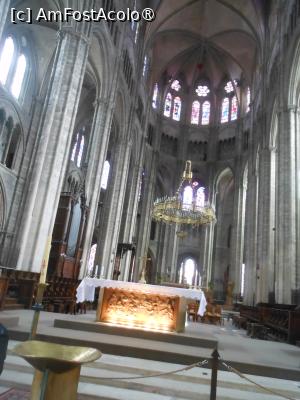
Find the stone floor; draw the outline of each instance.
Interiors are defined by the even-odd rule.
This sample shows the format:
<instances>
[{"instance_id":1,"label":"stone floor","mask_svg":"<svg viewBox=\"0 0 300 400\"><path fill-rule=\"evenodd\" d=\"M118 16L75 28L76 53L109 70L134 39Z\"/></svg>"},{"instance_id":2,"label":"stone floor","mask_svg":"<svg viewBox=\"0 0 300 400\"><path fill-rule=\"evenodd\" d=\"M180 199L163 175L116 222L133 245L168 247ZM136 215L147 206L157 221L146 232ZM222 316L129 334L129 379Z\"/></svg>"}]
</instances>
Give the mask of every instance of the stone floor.
<instances>
[{"instance_id":1,"label":"stone floor","mask_svg":"<svg viewBox=\"0 0 300 400\"><path fill-rule=\"evenodd\" d=\"M104 380L99 377L128 377L160 373L186 367L186 362L182 363L180 355L183 351L195 352L195 357L202 354L209 355L211 349L196 348L194 347L130 338L141 346L150 344L154 350L160 347L170 347L177 352L178 362L166 362L166 359L154 360L105 353L98 361L82 368L80 382L78 390L81 399L159 400L184 399L209 399L211 374L210 369L196 367L187 371L160 377L147 378L128 380L124 379ZM277 379L263 376L245 375L255 382L284 395L283 397L268 393L231 372L219 371L218 376L217 400L274 400L282 398L300 400L300 351L298 347L282 343L249 339L243 330L237 330L233 328L230 321L225 321L224 326L215 326L189 322L185 334L191 337L199 336L217 340L220 354L223 359L238 362L249 362L254 365L261 366L267 370L275 365L286 371L293 371L295 375L293 380ZM33 370L25 361L10 352L17 342L11 340L4 370L0 378L1 393L11 387L29 390L32 380ZM38 330L39 334L55 335L63 337L68 340L73 337L83 340L104 340L101 334L75 331L53 327L54 319L61 318L88 322L94 320L94 313L73 316L42 312ZM10 328L20 332L25 331L29 332L32 316L32 310L9 311L10 316L16 316L20 318L18 327ZM127 338L111 335L106 335L111 342L126 342ZM0 323L2 318L8 314L1 312L0 317Z\"/></svg>"}]
</instances>

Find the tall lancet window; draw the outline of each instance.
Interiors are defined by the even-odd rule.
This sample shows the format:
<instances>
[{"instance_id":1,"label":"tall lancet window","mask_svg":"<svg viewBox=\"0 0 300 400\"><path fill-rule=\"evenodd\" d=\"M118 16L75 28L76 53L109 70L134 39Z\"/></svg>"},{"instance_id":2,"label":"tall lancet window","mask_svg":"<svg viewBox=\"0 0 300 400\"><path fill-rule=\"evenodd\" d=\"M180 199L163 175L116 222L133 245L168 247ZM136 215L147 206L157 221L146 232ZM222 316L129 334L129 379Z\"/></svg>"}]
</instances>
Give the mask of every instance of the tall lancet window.
<instances>
[{"instance_id":1,"label":"tall lancet window","mask_svg":"<svg viewBox=\"0 0 300 400\"><path fill-rule=\"evenodd\" d=\"M228 122L229 118L229 98L227 97L225 97L222 102L221 119L221 123L223 123Z\"/></svg>"},{"instance_id":2,"label":"tall lancet window","mask_svg":"<svg viewBox=\"0 0 300 400\"><path fill-rule=\"evenodd\" d=\"M209 124L210 116L210 103L209 101L205 101L202 106L202 115L201 124L203 125L207 125Z\"/></svg>"},{"instance_id":3,"label":"tall lancet window","mask_svg":"<svg viewBox=\"0 0 300 400\"><path fill-rule=\"evenodd\" d=\"M26 63L26 58L23 54L19 56L17 63L16 69L11 87L11 93L12 93L14 97L18 99L20 94L25 74L27 61Z\"/></svg>"},{"instance_id":4,"label":"tall lancet window","mask_svg":"<svg viewBox=\"0 0 300 400\"><path fill-rule=\"evenodd\" d=\"M195 100L192 104L191 122L191 124L193 124L198 125L199 121L200 111L200 102L197 100Z\"/></svg>"},{"instance_id":5,"label":"tall lancet window","mask_svg":"<svg viewBox=\"0 0 300 400\"><path fill-rule=\"evenodd\" d=\"M181 107L181 101L180 97L176 96L174 100L173 115L173 120L178 121L180 121Z\"/></svg>"},{"instance_id":6,"label":"tall lancet window","mask_svg":"<svg viewBox=\"0 0 300 400\"><path fill-rule=\"evenodd\" d=\"M232 121L237 119L238 112L237 97L235 96L233 96L231 100L231 121Z\"/></svg>"},{"instance_id":7,"label":"tall lancet window","mask_svg":"<svg viewBox=\"0 0 300 400\"><path fill-rule=\"evenodd\" d=\"M186 186L183 192L182 208L186 209L190 209L192 208L193 196L193 190L191 186Z\"/></svg>"},{"instance_id":8,"label":"tall lancet window","mask_svg":"<svg viewBox=\"0 0 300 400\"><path fill-rule=\"evenodd\" d=\"M204 187L200 187L197 191L196 196L196 207L204 207L205 205L205 189Z\"/></svg>"},{"instance_id":9,"label":"tall lancet window","mask_svg":"<svg viewBox=\"0 0 300 400\"><path fill-rule=\"evenodd\" d=\"M83 154L85 145L85 139L84 135L85 131L85 127L84 127L80 129L76 136L76 140L73 146L72 152L71 155L71 159L76 165L79 169L81 167Z\"/></svg>"},{"instance_id":10,"label":"tall lancet window","mask_svg":"<svg viewBox=\"0 0 300 400\"><path fill-rule=\"evenodd\" d=\"M107 189L108 180L109 176L110 168L110 164L108 160L107 159L104 163L104 165L101 180L101 188L105 190Z\"/></svg>"},{"instance_id":11,"label":"tall lancet window","mask_svg":"<svg viewBox=\"0 0 300 400\"><path fill-rule=\"evenodd\" d=\"M10 36L6 38L1 55L0 60L0 81L3 85L6 83L9 71L11 67L15 48L13 39Z\"/></svg>"},{"instance_id":12,"label":"tall lancet window","mask_svg":"<svg viewBox=\"0 0 300 400\"><path fill-rule=\"evenodd\" d=\"M158 94L158 85L159 84L155 83L153 91L152 102L152 106L155 110L157 108Z\"/></svg>"},{"instance_id":13,"label":"tall lancet window","mask_svg":"<svg viewBox=\"0 0 300 400\"><path fill-rule=\"evenodd\" d=\"M171 113L172 101L172 95L169 93L168 93L165 100L164 111L164 116L169 117L170 117Z\"/></svg>"},{"instance_id":14,"label":"tall lancet window","mask_svg":"<svg viewBox=\"0 0 300 400\"><path fill-rule=\"evenodd\" d=\"M251 92L249 86L247 89L247 107L246 112L248 113L250 110L251 96Z\"/></svg>"}]
</instances>

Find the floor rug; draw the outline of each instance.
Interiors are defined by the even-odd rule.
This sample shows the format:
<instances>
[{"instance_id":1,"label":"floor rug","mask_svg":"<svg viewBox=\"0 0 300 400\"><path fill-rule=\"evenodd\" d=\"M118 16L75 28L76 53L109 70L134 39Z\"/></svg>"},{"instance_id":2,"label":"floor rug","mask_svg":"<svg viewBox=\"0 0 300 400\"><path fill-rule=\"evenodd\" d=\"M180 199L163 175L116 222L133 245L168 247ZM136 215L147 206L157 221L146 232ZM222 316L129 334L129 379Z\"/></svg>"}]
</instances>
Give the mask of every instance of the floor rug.
<instances>
[{"instance_id":1,"label":"floor rug","mask_svg":"<svg viewBox=\"0 0 300 400\"><path fill-rule=\"evenodd\" d=\"M30 392L28 391L17 389L12 388L7 391L1 394L0 395L0 400L29 400L30 398Z\"/></svg>"}]
</instances>

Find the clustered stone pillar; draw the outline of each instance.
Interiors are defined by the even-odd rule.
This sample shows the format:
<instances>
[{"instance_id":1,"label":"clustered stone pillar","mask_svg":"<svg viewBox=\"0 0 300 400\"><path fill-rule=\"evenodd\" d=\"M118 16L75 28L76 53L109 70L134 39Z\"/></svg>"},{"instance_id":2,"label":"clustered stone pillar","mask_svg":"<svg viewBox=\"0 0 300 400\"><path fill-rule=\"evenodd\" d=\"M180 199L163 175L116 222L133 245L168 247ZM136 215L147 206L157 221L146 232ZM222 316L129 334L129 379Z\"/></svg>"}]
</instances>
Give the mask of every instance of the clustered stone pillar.
<instances>
[{"instance_id":1,"label":"clustered stone pillar","mask_svg":"<svg viewBox=\"0 0 300 400\"><path fill-rule=\"evenodd\" d=\"M246 263L245 276L244 302L249 305L256 305L256 298L257 272L257 218L258 196L258 181L257 172L255 167L252 163L249 165L248 180L248 186L246 204L245 229L245 240L248 244L245 248L245 265Z\"/></svg>"},{"instance_id":2,"label":"clustered stone pillar","mask_svg":"<svg viewBox=\"0 0 300 400\"><path fill-rule=\"evenodd\" d=\"M144 147L142 144L142 150L137 164L132 172L132 178L129 197L129 202L127 210L123 210L126 214L125 216L124 233L122 240L123 243L132 243L133 237L135 233L137 220L137 212L138 208L141 183L143 170L144 152ZM127 281L130 277L129 278L130 264L132 255L132 251L128 251L124 257L124 261L121 260L123 266L121 269L121 279Z\"/></svg>"},{"instance_id":3,"label":"clustered stone pillar","mask_svg":"<svg viewBox=\"0 0 300 400\"><path fill-rule=\"evenodd\" d=\"M158 152L147 147L145 157L146 163L145 168L144 185L144 189L142 203L141 219L140 224L137 252L136 267L135 266L134 276L133 280L139 280L140 276L143 266L143 257L148 253L148 249L150 236L150 230L151 226L152 216L151 216L154 198L154 194L158 161Z\"/></svg>"},{"instance_id":4,"label":"clustered stone pillar","mask_svg":"<svg viewBox=\"0 0 300 400\"><path fill-rule=\"evenodd\" d=\"M257 301L265 302L272 301L274 302L275 289L274 262L274 237L275 207L274 190L272 191L272 186L274 182L272 178L272 165L271 161L272 157L272 150L268 148L264 148L260 151L259 174L259 199L260 199L258 211L257 251L257 263L259 267L259 272L257 284Z\"/></svg>"},{"instance_id":5,"label":"clustered stone pillar","mask_svg":"<svg viewBox=\"0 0 300 400\"><path fill-rule=\"evenodd\" d=\"M113 270L115 258L116 255L124 201L130 158L132 144L123 137L115 146L114 160L113 160L111 168L111 175L107 202L105 202L103 213L103 224L101 227L101 232L98 239L96 259L95 263L103 268L102 272L105 277L111 279L113 274Z\"/></svg>"},{"instance_id":6,"label":"clustered stone pillar","mask_svg":"<svg viewBox=\"0 0 300 400\"><path fill-rule=\"evenodd\" d=\"M237 163L235 170L236 172L234 182L234 203L233 212L232 231L230 243L231 250L230 259L229 281L234 281L234 291L236 294L240 293L241 270L241 266L243 261L243 248L244 244L243 235L243 226L244 228L243 214L244 210L243 209L244 204L243 199L244 195L243 178L243 173L242 166Z\"/></svg>"},{"instance_id":7,"label":"clustered stone pillar","mask_svg":"<svg viewBox=\"0 0 300 400\"><path fill-rule=\"evenodd\" d=\"M286 109L280 110L278 117L278 178L277 193L278 197L277 208L278 223L276 239L277 256L276 285L275 289L277 302L290 304L292 301L291 294L296 288L296 241L297 237L296 232L296 205L297 201L296 194L297 181L299 180L296 165L296 153L297 143L296 139L297 131L297 107L291 106Z\"/></svg>"},{"instance_id":8,"label":"clustered stone pillar","mask_svg":"<svg viewBox=\"0 0 300 400\"><path fill-rule=\"evenodd\" d=\"M35 160L31 168L28 180L28 190L24 208L24 217L16 243L20 247L17 263L17 268L39 272L47 242L51 237L64 176L69 158L70 149L74 126L88 54L92 26L91 22L74 22L74 26L63 27L59 32L58 42L48 87L37 131L38 141ZM89 1L81 1L82 10L90 6Z\"/></svg>"}]
</instances>

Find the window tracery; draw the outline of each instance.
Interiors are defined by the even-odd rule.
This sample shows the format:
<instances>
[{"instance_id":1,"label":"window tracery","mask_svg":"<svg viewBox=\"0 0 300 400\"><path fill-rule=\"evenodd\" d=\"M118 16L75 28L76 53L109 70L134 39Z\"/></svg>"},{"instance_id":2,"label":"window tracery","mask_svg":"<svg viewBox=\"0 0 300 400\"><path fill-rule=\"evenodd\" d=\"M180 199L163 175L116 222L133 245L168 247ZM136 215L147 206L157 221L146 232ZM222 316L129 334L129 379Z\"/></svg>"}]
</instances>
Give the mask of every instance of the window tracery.
<instances>
[{"instance_id":1,"label":"window tracery","mask_svg":"<svg viewBox=\"0 0 300 400\"><path fill-rule=\"evenodd\" d=\"M7 87L15 98L19 99L24 83L26 72L28 68L27 64L27 59L23 51L22 47L26 46L27 41L23 37L20 43L10 35L5 40L2 49L0 57L0 82Z\"/></svg>"},{"instance_id":2,"label":"window tracery","mask_svg":"<svg viewBox=\"0 0 300 400\"><path fill-rule=\"evenodd\" d=\"M191 121L192 124L197 125L200 123L202 125L208 125L210 121L210 112L211 104L208 97L210 92L210 89L208 85L202 84L198 84L195 90L196 95L201 98L199 99L201 100L194 100L192 104Z\"/></svg>"},{"instance_id":3,"label":"window tracery","mask_svg":"<svg viewBox=\"0 0 300 400\"><path fill-rule=\"evenodd\" d=\"M222 101L221 106L221 123L225 123L231 121L237 120L238 116L238 101L236 93L237 82L238 81L234 80L232 81L228 81L224 87L225 96Z\"/></svg>"}]
</instances>

